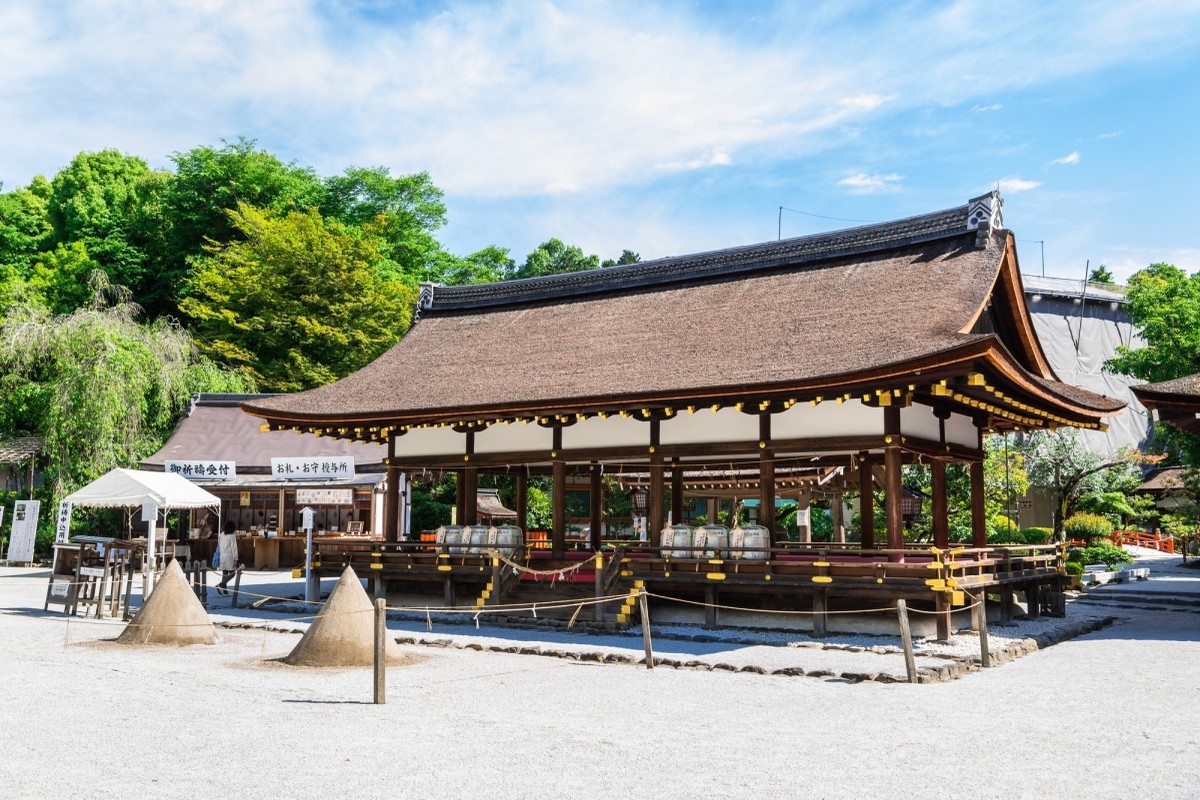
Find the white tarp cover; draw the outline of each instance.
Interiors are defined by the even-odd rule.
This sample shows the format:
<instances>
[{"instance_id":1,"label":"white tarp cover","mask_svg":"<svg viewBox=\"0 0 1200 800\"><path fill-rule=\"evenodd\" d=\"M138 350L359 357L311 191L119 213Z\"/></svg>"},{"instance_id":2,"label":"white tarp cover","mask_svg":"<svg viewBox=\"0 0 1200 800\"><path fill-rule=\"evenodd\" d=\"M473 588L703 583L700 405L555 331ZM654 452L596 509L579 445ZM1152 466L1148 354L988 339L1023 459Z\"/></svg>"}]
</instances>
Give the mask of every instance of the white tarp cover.
<instances>
[{"instance_id":1,"label":"white tarp cover","mask_svg":"<svg viewBox=\"0 0 1200 800\"><path fill-rule=\"evenodd\" d=\"M219 498L197 485L177 474L161 472L150 472L117 468L112 470L64 499L75 506L112 508L117 507L140 507L147 503L152 503L160 509L188 509L213 507L220 508Z\"/></svg>"}]
</instances>

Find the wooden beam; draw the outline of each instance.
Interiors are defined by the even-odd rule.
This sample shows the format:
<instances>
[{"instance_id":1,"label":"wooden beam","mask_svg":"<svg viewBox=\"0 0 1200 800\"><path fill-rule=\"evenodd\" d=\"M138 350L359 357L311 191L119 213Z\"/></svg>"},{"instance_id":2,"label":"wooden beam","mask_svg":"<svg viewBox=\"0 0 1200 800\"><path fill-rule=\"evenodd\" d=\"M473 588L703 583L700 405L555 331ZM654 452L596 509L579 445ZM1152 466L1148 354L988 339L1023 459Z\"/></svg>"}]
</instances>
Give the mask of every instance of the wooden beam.
<instances>
[{"instance_id":1,"label":"wooden beam","mask_svg":"<svg viewBox=\"0 0 1200 800\"><path fill-rule=\"evenodd\" d=\"M462 469L456 472L456 509L455 520L456 524L461 525L465 524L466 514L466 480Z\"/></svg>"},{"instance_id":2,"label":"wooden beam","mask_svg":"<svg viewBox=\"0 0 1200 800\"><path fill-rule=\"evenodd\" d=\"M652 453L649 467L650 475L650 486L647 513L648 538L651 544L657 544L659 540L659 533L665 525L664 500L664 474L665 470L661 456Z\"/></svg>"},{"instance_id":3,"label":"wooden beam","mask_svg":"<svg viewBox=\"0 0 1200 800\"><path fill-rule=\"evenodd\" d=\"M384 518L383 522L384 538L386 542L395 542L399 540L399 486L401 473L400 469L389 465L386 472L386 479L383 514Z\"/></svg>"},{"instance_id":4,"label":"wooden beam","mask_svg":"<svg viewBox=\"0 0 1200 800\"><path fill-rule=\"evenodd\" d=\"M683 523L684 495L684 489L683 470L677 457L672 463L671 486L671 519L675 524Z\"/></svg>"}]
</instances>

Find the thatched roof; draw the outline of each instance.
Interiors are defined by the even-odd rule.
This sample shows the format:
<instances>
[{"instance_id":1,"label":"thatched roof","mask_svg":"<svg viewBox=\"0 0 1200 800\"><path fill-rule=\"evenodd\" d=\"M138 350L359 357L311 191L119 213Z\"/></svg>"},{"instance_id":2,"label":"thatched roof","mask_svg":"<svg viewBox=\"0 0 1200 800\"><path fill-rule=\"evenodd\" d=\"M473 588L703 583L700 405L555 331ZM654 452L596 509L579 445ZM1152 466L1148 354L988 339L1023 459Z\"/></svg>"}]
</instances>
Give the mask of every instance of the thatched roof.
<instances>
[{"instance_id":1,"label":"thatched roof","mask_svg":"<svg viewBox=\"0 0 1200 800\"><path fill-rule=\"evenodd\" d=\"M999 197L992 194L961 207L909 219L821 235L577 273L481 286L425 288L418 321L403 340L369 366L331 385L304 392L243 403L245 410L284 426L395 424L507 416L734 397L777 391L814 392L889 376L893 381L951 364L991 363L1034 402L1091 421L1122 408L1124 403L1060 384L1049 370L1025 310L1012 235L987 223L998 223ZM365 436L350 429L341 435Z\"/></svg>"},{"instance_id":2,"label":"thatched roof","mask_svg":"<svg viewBox=\"0 0 1200 800\"><path fill-rule=\"evenodd\" d=\"M1132 387L1132 391L1142 404L1154 414L1157 420L1172 425L1194 435L1200 435L1200 419L1196 418L1200 411L1200 372L1179 378Z\"/></svg>"},{"instance_id":3,"label":"thatched roof","mask_svg":"<svg viewBox=\"0 0 1200 800\"><path fill-rule=\"evenodd\" d=\"M0 464L19 464L27 461L37 456L44 447L44 440L39 437L18 437L0 442Z\"/></svg>"}]
</instances>

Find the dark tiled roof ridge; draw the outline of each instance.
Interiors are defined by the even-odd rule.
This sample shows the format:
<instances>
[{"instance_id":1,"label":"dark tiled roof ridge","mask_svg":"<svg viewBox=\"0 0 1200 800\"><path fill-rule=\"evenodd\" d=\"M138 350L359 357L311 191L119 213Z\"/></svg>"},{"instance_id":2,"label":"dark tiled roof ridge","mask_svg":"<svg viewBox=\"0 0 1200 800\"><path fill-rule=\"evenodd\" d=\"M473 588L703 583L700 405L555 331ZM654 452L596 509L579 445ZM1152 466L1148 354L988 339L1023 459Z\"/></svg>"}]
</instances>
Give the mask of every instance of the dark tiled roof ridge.
<instances>
[{"instance_id":1,"label":"dark tiled roof ridge","mask_svg":"<svg viewBox=\"0 0 1200 800\"><path fill-rule=\"evenodd\" d=\"M881 251L969 233L969 204L957 207L898 220L794 238L603 268L495 283L433 287L431 304L421 309L421 314L459 311L492 306L535 302L722 276Z\"/></svg>"}]
</instances>

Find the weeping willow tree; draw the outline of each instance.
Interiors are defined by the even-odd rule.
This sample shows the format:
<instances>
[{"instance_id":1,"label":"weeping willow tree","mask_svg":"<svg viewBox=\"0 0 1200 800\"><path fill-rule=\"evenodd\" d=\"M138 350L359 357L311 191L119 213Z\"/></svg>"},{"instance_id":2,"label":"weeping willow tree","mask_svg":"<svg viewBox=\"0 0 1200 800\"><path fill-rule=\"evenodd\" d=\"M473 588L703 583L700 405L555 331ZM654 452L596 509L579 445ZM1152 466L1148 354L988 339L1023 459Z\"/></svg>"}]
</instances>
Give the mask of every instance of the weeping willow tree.
<instances>
[{"instance_id":1,"label":"weeping willow tree","mask_svg":"<svg viewBox=\"0 0 1200 800\"><path fill-rule=\"evenodd\" d=\"M144 324L137 320L140 311L123 288L111 285L103 272L96 271L88 279L92 301L71 313L53 316L34 298L10 306L0 327L0 435L36 435L44 438L48 463L45 473L52 498L57 499L115 467L130 467L162 446L193 391L246 391L245 380L199 355L188 333L172 320L160 319Z\"/></svg>"}]
</instances>

